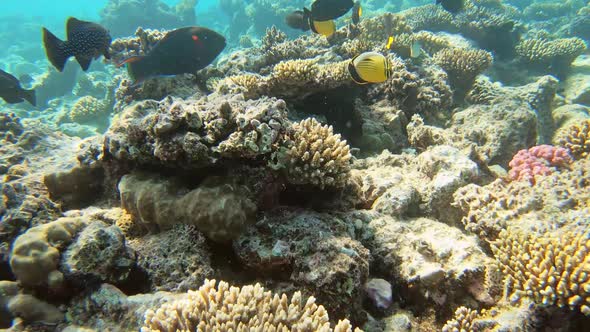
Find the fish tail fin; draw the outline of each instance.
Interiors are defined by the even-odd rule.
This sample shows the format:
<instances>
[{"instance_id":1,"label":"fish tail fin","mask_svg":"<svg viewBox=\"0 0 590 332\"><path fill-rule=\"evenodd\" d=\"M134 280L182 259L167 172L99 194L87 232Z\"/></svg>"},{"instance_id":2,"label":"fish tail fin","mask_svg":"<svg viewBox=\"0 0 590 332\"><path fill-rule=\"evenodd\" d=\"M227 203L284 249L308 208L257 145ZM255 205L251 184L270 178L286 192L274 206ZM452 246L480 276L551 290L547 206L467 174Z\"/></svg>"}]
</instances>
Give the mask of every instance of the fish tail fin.
<instances>
[{"instance_id":1,"label":"fish tail fin","mask_svg":"<svg viewBox=\"0 0 590 332\"><path fill-rule=\"evenodd\" d=\"M133 56L126 59L117 65L118 68L126 64L127 66L127 70L128 74L135 84L141 82L151 75L151 68L150 64L146 60L146 56Z\"/></svg>"},{"instance_id":2,"label":"fish tail fin","mask_svg":"<svg viewBox=\"0 0 590 332\"><path fill-rule=\"evenodd\" d=\"M31 105L36 106L36 93L34 89L30 89L32 90L23 90L22 93L22 98L23 98L28 101Z\"/></svg>"},{"instance_id":3,"label":"fish tail fin","mask_svg":"<svg viewBox=\"0 0 590 332\"><path fill-rule=\"evenodd\" d=\"M68 52L66 43L58 38L47 29L43 28L42 30L43 34L43 41L46 52L47 57L54 67L58 69L60 72L63 71L67 59L72 55Z\"/></svg>"}]
</instances>

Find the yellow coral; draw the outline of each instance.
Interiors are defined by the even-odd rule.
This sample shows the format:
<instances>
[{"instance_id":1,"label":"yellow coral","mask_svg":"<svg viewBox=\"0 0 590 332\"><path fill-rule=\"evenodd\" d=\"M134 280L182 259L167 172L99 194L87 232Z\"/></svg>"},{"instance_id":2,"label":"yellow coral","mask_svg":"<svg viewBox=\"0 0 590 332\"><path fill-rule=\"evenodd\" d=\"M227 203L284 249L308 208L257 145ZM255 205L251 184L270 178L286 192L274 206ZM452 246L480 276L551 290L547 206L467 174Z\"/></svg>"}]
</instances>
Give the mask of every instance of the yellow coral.
<instances>
[{"instance_id":1,"label":"yellow coral","mask_svg":"<svg viewBox=\"0 0 590 332\"><path fill-rule=\"evenodd\" d=\"M387 14L368 19L362 21L360 25L360 36L359 38L367 42L374 43L380 43L385 44L389 36L397 36L403 33L411 33L412 29L403 16L391 13L385 13Z\"/></svg>"},{"instance_id":2,"label":"yellow coral","mask_svg":"<svg viewBox=\"0 0 590 332\"><path fill-rule=\"evenodd\" d=\"M529 298L538 304L549 306L554 305L561 307L568 307L572 310L578 309L584 314L590 317L590 238L588 233L569 230L564 230L538 235L508 229L501 232L498 240L492 243L492 249L506 277L507 288L511 301L516 302L523 298Z\"/></svg>"},{"instance_id":3,"label":"yellow coral","mask_svg":"<svg viewBox=\"0 0 590 332\"><path fill-rule=\"evenodd\" d=\"M261 76L254 74L244 74L240 75L236 75L227 77L217 82L216 85L215 90L226 94L243 93L245 98L250 99L256 98L260 96L260 84L266 79Z\"/></svg>"},{"instance_id":4,"label":"yellow coral","mask_svg":"<svg viewBox=\"0 0 590 332\"><path fill-rule=\"evenodd\" d=\"M590 154L590 120L585 120L568 128L565 136L560 143L563 146L569 150L572 155L575 159L587 158Z\"/></svg>"},{"instance_id":5,"label":"yellow coral","mask_svg":"<svg viewBox=\"0 0 590 332\"><path fill-rule=\"evenodd\" d=\"M282 61L275 65L271 74L271 79L275 84L290 83L290 84L297 83L302 85L313 82L319 70L315 60L309 59L303 60L294 60Z\"/></svg>"},{"instance_id":6,"label":"yellow coral","mask_svg":"<svg viewBox=\"0 0 590 332\"><path fill-rule=\"evenodd\" d=\"M73 121L79 123L87 123L91 122L95 120L99 117L106 111L106 107L101 101L96 98L92 96L84 96L77 100L72 107L69 113L69 118Z\"/></svg>"},{"instance_id":7,"label":"yellow coral","mask_svg":"<svg viewBox=\"0 0 590 332\"><path fill-rule=\"evenodd\" d=\"M477 330L473 325L474 321L478 315L477 310L473 310L462 306L456 309L454 317L450 320L446 322L442 329L442 332L476 332Z\"/></svg>"},{"instance_id":8,"label":"yellow coral","mask_svg":"<svg viewBox=\"0 0 590 332\"><path fill-rule=\"evenodd\" d=\"M350 160L351 158L350 149L346 141L341 139L340 134L334 135L332 126L323 125L313 118L309 118L294 125L292 137L288 143L289 147L286 154L287 164L288 179L291 183L298 184L312 184L322 187L342 187L346 184L350 174Z\"/></svg>"},{"instance_id":9,"label":"yellow coral","mask_svg":"<svg viewBox=\"0 0 590 332\"><path fill-rule=\"evenodd\" d=\"M234 331L238 332L255 331L270 331L285 332L290 331L351 332L352 328L348 320L339 321L333 330L331 329L328 314L323 306L315 304L315 298L311 297L304 303L300 292L295 292L290 301L285 294L280 296L264 289L260 284L244 286L240 288L231 286L225 282L221 281L216 285L216 280L205 280L204 284L196 291L189 291L185 299L166 303L156 310L146 310L144 323L141 332L188 331ZM354 332L362 332L357 327Z\"/></svg>"}]
</instances>

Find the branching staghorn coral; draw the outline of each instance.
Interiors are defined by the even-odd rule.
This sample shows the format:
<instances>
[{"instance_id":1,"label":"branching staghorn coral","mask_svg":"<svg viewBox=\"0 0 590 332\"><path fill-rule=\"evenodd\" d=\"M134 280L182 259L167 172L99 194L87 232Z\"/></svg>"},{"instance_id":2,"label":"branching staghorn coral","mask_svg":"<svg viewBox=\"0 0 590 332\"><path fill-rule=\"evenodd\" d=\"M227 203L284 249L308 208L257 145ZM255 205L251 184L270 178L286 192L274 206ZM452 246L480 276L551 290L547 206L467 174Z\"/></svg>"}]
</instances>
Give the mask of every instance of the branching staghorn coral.
<instances>
[{"instance_id":1,"label":"branching staghorn coral","mask_svg":"<svg viewBox=\"0 0 590 332\"><path fill-rule=\"evenodd\" d=\"M323 306L315 304L315 298L311 297L304 303L300 292L296 292L290 299L284 294L280 296L264 289L260 284L234 287L223 281L205 280L204 284L196 291L189 291L186 298L161 305L157 310L146 310L144 325L141 329L142 332L171 332L180 330L187 331L234 331L238 332L255 331L271 331L282 332L293 331L310 332L314 331L323 332L352 332L352 326L348 320L339 321L334 328L330 328L329 316ZM362 332L357 327L354 332Z\"/></svg>"},{"instance_id":2,"label":"branching staghorn coral","mask_svg":"<svg viewBox=\"0 0 590 332\"><path fill-rule=\"evenodd\" d=\"M508 295L511 302L517 302L524 298L529 298L539 305L550 306L567 307L571 310L580 310L585 316L590 316L590 281L588 277L590 273L590 239L587 231L572 229L563 229L559 231L540 234L535 234L508 229L501 232L497 241L492 244L492 249L506 277Z\"/></svg>"},{"instance_id":3,"label":"branching staghorn coral","mask_svg":"<svg viewBox=\"0 0 590 332\"><path fill-rule=\"evenodd\" d=\"M313 118L309 118L293 125L292 133L285 144L286 150L280 152L278 158L279 165L285 168L288 181L294 184L313 185L323 188L339 188L344 187L350 176L350 162L351 158L350 149L346 141L341 139L340 134L334 134L331 126L323 125Z\"/></svg>"}]
</instances>

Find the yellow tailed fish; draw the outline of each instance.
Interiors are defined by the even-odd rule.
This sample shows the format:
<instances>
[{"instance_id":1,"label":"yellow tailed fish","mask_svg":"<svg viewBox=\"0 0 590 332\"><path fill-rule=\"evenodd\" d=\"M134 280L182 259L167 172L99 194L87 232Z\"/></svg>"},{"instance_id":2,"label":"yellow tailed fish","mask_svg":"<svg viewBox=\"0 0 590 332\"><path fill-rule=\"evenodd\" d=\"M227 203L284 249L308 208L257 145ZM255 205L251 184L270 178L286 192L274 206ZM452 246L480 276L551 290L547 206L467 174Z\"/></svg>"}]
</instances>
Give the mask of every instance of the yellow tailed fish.
<instances>
[{"instance_id":1,"label":"yellow tailed fish","mask_svg":"<svg viewBox=\"0 0 590 332\"><path fill-rule=\"evenodd\" d=\"M414 41L411 46L410 55L411 58L416 58L420 56L422 52L422 46L420 42L418 41Z\"/></svg>"},{"instance_id":2,"label":"yellow tailed fish","mask_svg":"<svg viewBox=\"0 0 590 332\"><path fill-rule=\"evenodd\" d=\"M324 21L316 21L310 20L311 22L310 26L312 31L315 33L317 33L327 37L331 36L336 30L336 28L334 20Z\"/></svg>"},{"instance_id":3,"label":"yellow tailed fish","mask_svg":"<svg viewBox=\"0 0 590 332\"><path fill-rule=\"evenodd\" d=\"M352 21L354 24L358 24L362 15L362 8L360 2L361 1L356 1L354 4L352 12Z\"/></svg>"},{"instance_id":4,"label":"yellow tailed fish","mask_svg":"<svg viewBox=\"0 0 590 332\"><path fill-rule=\"evenodd\" d=\"M388 59L380 53L372 52L365 52L355 57L349 62L348 69L352 79L358 84L379 83L386 81L391 76L391 65Z\"/></svg>"},{"instance_id":5,"label":"yellow tailed fish","mask_svg":"<svg viewBox=\"0 0 590 332\"><path fill-rule=\"evenodd\" d=\"M390 50L392 45L394 41L394 37L393 36L389 36L389 37L386 44L386 49Z\"/></svg>"}]
</instances>

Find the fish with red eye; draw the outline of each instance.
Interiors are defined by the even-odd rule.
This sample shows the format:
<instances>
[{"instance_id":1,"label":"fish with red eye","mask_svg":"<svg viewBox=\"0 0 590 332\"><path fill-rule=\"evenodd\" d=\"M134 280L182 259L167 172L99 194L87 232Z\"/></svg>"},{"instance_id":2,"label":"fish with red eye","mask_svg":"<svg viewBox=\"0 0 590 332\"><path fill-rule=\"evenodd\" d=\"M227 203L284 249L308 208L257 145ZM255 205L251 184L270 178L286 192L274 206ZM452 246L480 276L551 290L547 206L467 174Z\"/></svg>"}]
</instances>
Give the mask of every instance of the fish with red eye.
<instances>
[{"instance_id":1,"label":"fish with red eye","mask_svg":"<svg viewBox=\"0 0 590 332\"><path fill-rule=\"evenodd\" d=\"M134 84L139 83L150 77L175 75L187 73L194 73L212 63L218 55L222 52L226 45L225 37L214 31L203 27L187 27L174 30L167 33L154 47L146 56L133 56L123 61L119 66L127 64L128 73L134 82ZM193 41L188 43L187 40Z\"/></svg>"}]
</instances>

